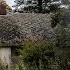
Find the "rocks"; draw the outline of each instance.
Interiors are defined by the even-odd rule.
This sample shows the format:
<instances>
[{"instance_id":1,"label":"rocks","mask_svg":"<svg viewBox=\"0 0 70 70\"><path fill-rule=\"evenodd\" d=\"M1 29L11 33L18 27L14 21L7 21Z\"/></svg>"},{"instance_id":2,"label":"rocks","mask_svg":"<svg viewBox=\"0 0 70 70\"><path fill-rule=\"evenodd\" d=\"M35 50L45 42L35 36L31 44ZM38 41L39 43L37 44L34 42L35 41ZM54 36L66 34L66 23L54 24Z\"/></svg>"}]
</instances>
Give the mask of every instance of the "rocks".
<instances>
[{"instance_id":1,"label":"rocks","mask_svg":"<svg viewBox=\"0 0 70 70\"><path fill-rule=\"evenodd\" d=\"M0 16L0 39L1 43L3 43L9 46L10 44L10 46L14 45L12 46L18 45L22 44L20 43L27 39L36 40L34 41L41 40L47 40L48 39L49 40L50 39L51 41L54 36L54 33L51 27L50 22L51 19L49 14L39 14L29 13L25 13L21 14L20 13L16 14L3 16Z\"/></svg>"}]
</instances>

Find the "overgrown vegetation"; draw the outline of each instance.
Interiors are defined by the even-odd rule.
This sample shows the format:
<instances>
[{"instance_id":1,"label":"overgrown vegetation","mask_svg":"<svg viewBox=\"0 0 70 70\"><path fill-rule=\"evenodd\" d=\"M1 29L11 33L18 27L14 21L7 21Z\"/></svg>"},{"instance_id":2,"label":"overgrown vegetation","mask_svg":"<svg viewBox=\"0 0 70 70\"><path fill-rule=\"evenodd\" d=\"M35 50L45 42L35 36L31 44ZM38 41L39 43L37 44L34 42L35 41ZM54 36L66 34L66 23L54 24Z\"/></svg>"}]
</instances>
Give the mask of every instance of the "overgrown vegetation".
<instances>
[{"instance_id":1,"label":"overgrown vegetation","mask_svg":"<svg viewBox=\"0 0 70 70\"><path fill-rule=\"evenodd\" d=\"M54 26L54 30L56 35L56 39L55 44L48 42L43 41L33 42L31 40L24 42L23 48L24 49L20 50L21 56L22 54L23 61L25 68L25 70L70 70L70 54L69 56L70 52L68 49L70 49L69 46L69 42L68 44L69 41L67 36L68 32L66 31L67 27L67 24L64 24L64 17L67 16L65 11L59 11L57 12L56 12L52 18L52 24L51 22L52 26L53 28Z\"/></svg>"},{"instance_id":2,"label":"overgrown vegetation","mask_svg":"<svg viewBox=\"0 0 70 70\"><path fill-rule=\"evenodd\" d=\"M0 70L6 70L6 67L0 59Z\"/></svg>"},{"instance_id":3,"label":"overgrown vegetation","mask_svg":"<svg viewBox=\"0 0 70 70\"><path fill-rule=\"evenodd\" d=\"M52 64L54 64L54 61L55 57L54 59L55 56L53 48L54 48L54 44L51 44L53 43L43 41L33 42L30 40L28 41L27 41L24 43L23 50L20 50L20 52L23 58L23 62L25 67L25 70L41 70L52 69L53 70L51 67Z\"/></svg>"}]
</instances>

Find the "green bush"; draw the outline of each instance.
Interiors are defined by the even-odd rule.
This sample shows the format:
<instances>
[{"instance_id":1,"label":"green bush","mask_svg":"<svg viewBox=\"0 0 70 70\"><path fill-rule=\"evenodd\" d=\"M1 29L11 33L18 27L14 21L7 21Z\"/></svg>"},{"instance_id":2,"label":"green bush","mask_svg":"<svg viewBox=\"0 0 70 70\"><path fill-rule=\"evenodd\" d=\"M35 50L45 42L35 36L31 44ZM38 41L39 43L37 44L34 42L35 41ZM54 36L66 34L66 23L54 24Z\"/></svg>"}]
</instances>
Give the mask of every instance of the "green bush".
<instances>
[{"instance_id":1,"label":"green bush","mask_svg":"<svg viewBox=\"0 0 70 70\"><path fill-rule=\"evenodd\" d=\"M69 25L69 20L70 19L69 16L70 16L70 13L69 13L70 11L69 10L64 10L64 9L60 10L58 12L55 13L53 13L51 24L52 27L55 27L54 30L55 31L55 35L56 35L56 42L55 43L56 44L56 52L55 53L56 53L56 57L55 57L56 58L55 61L57 64L58 65L58 68L59 70L70 70L70 36L69 35L70 35L70 32L69 33L70 25ZM60 50L58 51L58 50ZM56 25L57 25L57 26ZM56 27L55 26L56 26ZM56 66L55 66L56 67Z\"/></svg>"},{"instance_id":2,"label":"green bush","mask_svg":"<svg viewBox=\"0 0 70 70\"><path fill-rule=\"evenodd\" d=\"M59 22L59 12L56 13L52 15L51 16L51 26L52 28L56 26Z\"/></svg>"},{"instance_id":3,"label":"green bush","mask_svg":"<svg viewBox=\"0 0 70 70\"><path fill-rule=\"evenodd\" d=\"M25 70L47 70L48 69L53 70L53 66L51 65L55 65L54 61L55 62L54 58L55 60L55 56L53 48L54 48L54 44L52 43L43 41L33 42L30 40L28 41L27 41L24 43L23 50L20 50L21 54L23 58L23 62L25 67ZM52 67L51 68L51 66L52 66Z\"/></svg>"},{"instance_id":4,"label":"green bush","mask_svg":"<svg viewBox=\"0 0 70 70\"><path fill-rule=\"evenodd\" d=\"M6 70L6 68L2 61L0 59L0 70Z\"/></svg>"},{"instance_id":5,"label":"green bush","mask_svg":"<svg viewBox=\"0 0 70 70\"><path fill-rule=\"evenodd\" d=\"M20 56L13 56L11 59L12 63L11 66L11 70L24 70L24 65L23 64L22 57Z\"/></svg>"}]
</instances>

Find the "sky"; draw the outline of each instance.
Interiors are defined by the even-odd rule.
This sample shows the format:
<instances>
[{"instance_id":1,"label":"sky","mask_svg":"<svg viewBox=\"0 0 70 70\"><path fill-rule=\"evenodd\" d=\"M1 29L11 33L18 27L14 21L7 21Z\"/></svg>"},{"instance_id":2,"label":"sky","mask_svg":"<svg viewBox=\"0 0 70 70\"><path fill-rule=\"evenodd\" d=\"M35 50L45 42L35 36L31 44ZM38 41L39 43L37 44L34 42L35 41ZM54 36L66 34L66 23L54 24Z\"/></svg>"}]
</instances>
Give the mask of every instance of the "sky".
<instances>
[{"instance_id":1,"label":"sky","mask_svg":"<svg viewBox=\"0 0 70 70\"><path fill-rule=\"evenodd\" d=\"M5 0L8 5L13 9L13 7L12 7L15 3L14 4L14 0Z\"/></svg>"},{"instance_id":2,"label":"sky","mask_svg":"<svg viewBox=\"0 0 70 70\"><path fill-rule=\"evenodd\" d=\"M5 0L8 5L13 9L15 8L13 7L12 7L13 5L14 7L15 3L14 1L16 0ZM27 0L25 0L25 1L26 1Z\"/></svg>"}]
</instances>

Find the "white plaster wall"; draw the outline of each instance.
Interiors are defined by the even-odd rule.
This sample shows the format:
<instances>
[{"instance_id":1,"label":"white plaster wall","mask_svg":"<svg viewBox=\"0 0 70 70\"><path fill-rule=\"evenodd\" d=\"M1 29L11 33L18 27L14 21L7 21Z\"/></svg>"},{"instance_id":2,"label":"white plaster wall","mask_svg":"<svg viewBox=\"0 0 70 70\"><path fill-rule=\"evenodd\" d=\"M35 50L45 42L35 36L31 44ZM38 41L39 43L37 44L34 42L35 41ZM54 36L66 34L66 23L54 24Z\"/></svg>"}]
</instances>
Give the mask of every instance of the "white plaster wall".
<instances>
[{"instance_id":1,"label":"white plaster wall","mask_svg":"<svg viewBox=\"0 0 70 70\"><path fill-rule=\"evenodd\" d=\"M0 48L0 58L6 66L7 64L9 69L10 69L11 57L11 48Z\"/></svg>"}]
</instances>

